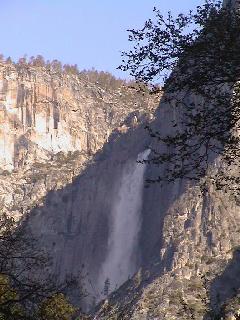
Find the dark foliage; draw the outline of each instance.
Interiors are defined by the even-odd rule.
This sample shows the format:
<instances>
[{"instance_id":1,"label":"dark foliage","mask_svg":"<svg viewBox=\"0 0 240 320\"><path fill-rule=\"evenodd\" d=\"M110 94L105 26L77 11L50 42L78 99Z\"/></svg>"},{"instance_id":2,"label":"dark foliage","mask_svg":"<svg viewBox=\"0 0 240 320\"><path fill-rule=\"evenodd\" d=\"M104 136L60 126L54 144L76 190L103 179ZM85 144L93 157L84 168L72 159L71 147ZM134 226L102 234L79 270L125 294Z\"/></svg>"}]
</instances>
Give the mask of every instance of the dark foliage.
<instances>
[{"instance_id":1,"label":"dark foliage","mask_svg":"<svg viewBox=\"0 0 240 320\"><path fill-rule=\"evenodd\" d=\"M39 307L43 310L43 303L45 308L50 313L58 314L61 310L56 309L52 310L52 304L48 305L48 301L52 302L53 298L60 301L62 305L66 307L68 314L73 313L75 309L65 299L63 294L68 290L76 287L76 280L72 278L67 279L60 283L56 275L51 274L50 268L51 264L51 259L44 251L39 249L37 241L32 237L29 229L22 224L15 223L13 219L3 214L0 219L0 319L6 320L11 319L42 319L37 316Z\"/></svg>"},{"instance_id":2,"label":"dark foliage","mask_svg":"<svg viewBox=\"0 0 240 320\"><path fill-rule=\"evenodd\" d=\"M159 143L159 147L153 148L152 157L148 163L160 166L167 163L167 169L158 177L149 182L173 181L180 179L201 180L203 189L205 190L206 177L220 189L231 190L237 199L239 195L239 186L240 178L239 174L240 144L239 136L240 104L240 88L239 84L240 70L240 13L229 6L222 8L220 2L209 0L202 6L197 7L196 12L191 11L186 15L180 14L175 18L169 13L166 19L155 7L156 19L147 21L141 30L130 30L130 36L129 40L135 43L133 51L123 53L123 63L121 69L130 71L137 81L151 84L154 93L154 87L151 83L158 78L162 78L164 82L164 95L163 100L171 109L173 102L178 116L171 124L171 134L166 135L159 130L148 127L151 136Z\"/></svg>"}]
</instances>

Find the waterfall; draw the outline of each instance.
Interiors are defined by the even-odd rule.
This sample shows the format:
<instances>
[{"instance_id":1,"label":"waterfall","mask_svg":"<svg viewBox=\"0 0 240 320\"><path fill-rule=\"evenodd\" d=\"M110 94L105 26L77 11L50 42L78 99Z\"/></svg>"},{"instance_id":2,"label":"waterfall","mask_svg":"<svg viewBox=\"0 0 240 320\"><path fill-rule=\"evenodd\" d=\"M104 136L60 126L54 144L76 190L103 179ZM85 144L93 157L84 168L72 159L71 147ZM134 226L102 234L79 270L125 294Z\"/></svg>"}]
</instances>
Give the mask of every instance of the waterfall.
<instances>
[{"instance_id":1,"label":"waterfall","mask_svg":"<svg viewBox=\"0 0 240 320\"><path fill-rule=\"evenodd\" d=\"M111 213L110 232L108 242L108 251L106 259L102 266L99 278L99 287L102 291L106 280L110 287L109 293L117 288L136 272L138 257L137 251L138 237L141 226L142 192L143 194L144 176L146 165L135 161L130 161L125 165L121 179L118 182L118 190L114 199ZM150 149L148 149L138 155L137 161L141 161L147 158L150 153Z\"/></svg>"}]
</instances>

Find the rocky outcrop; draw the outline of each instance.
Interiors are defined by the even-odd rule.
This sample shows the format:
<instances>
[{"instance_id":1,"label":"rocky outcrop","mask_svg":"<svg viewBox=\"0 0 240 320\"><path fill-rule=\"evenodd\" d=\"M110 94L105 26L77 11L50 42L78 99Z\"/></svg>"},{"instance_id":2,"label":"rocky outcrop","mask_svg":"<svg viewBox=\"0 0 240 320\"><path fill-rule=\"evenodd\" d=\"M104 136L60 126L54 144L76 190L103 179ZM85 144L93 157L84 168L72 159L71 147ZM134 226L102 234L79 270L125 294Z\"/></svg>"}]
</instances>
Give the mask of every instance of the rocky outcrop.
<instances>
[{"instance_id":1,"label":"rocky outcrop","mask_svg":"<svg viewBox=\"0 0 240 320\"><path fill-rule=\"evenodd\" d=\"M239 262L238 248L240 240L239 234L240 224L240 209L231 193L219 191L208 181L206 189L203 193L198 184L177 181L162 186L155 184L145 190L143 198L141 238L140 243L142 257L141 266L135 276L123 285L118 291L114 293L103 303L95 314L98 319L139 319L143 320L164 319L213 319L231 299L233 299L240 288L239 277ZM169 106L169 101L163 97L156 115L156 121L151 125L163 134L169 134L173 118L176 122L181 113L181 108L177 109L173 100ZM149 166L147 173L148 178L155 178L168 168L164 166ZM161 148L161 144L150 141L154 149ZM190 94L185 99L190 103L192 98ZM214 169L216 163L215 159L212 164Z\"/></svg>"},{"instance_id":2,"label":"rocky outcrop","mask_svg":"<svg viewBox=\"0 0 240 320\"><path fill-rule=\"evenodd\" d=\"M86 288L90 295L83 303L87 309L104 296L103 290L102 267L109 257L109 241L112 228L112 217L114 201L119 197L119 190L125 173L134 168L139 154L150 146L157 147L144 128L149 123L166 134L171 128L170 123L180 115L173 101L170 107L163 97L159 107L155 113L158 97L153 98L125 86L114 89L107 89L78 77L65 74L53 74L45 69L1 64L1 155L0 196L1 210L18 217L26 217L34 234L53 257L53 269L60 279L69 273L84 275ZM135 260L134 268L135 275L131 277L105 300L95 312L96 319L167 319L209 319L212 310L217 311L229 301L231 308L226 308L226 314L235 314L236 294L239 289L239 247L240 213L239 207L230 194L218 191L209 183L205 193L201 193L200 186L178 181L173 184L167 184L162 187L158 184L145 188L140 188L142 193L142 204L140 209L140 230L131 253ZM148 166L144 177L154 177L167 167ZM123 241L118 245L127 247L128 243Z\"/></svg>"},{"instance_id":3,"label":"rocky outcrop","mask_svg":"<svg viewBox=\"0 0 240 320\"><path fill-rule=\"evenodd\" d=\"M18 218L28 219L32 232L42 246L46 248L52 257L54 271L60 278L70 273L75 275L84 274L86 288L90 296L84 303L88 306L101 298L104 282L100 277L100 267L106 258L108 250L108 236L110 232L111 214L116 196L123 173L136 164L138 154L144 151L149 144L149 137L145 129L146 124L153 120L155 110L158 104L158 98L124 85L117 88L104 88L79 76L70 76L66 74L54 74L44 68L36 68L28 66L2 64L0 71L2 87L1 92L1 132L0 143L2 147L0 165L2 171L0 176L1 184L0 195L1 211ZM138 258L132 268L134 273L140 265L139 252L135 248Z\"/></svg>"},{"instance_id":4,"label":"rocky outcrop","mask_svg":"<svg viewBox=\"0 0 240 320\"><path fill-rule=\"evenodd\" d=\"M116 89L104 89L96 83L91 83L83 77L53 72L43 68L24 65L0 64L0 168L8 170L25 166L37 161L46 161L51 160L52 156L60 152L67 153L77 151L93 154L99 150L108 139L113 130L126 131L129 124L123 122L132 112L132 125L136 125L141 119L141 113L148 113L149 117L156 106L156 100L137 94L135 90L123 85Z\"/></svg>"}]
</instances>

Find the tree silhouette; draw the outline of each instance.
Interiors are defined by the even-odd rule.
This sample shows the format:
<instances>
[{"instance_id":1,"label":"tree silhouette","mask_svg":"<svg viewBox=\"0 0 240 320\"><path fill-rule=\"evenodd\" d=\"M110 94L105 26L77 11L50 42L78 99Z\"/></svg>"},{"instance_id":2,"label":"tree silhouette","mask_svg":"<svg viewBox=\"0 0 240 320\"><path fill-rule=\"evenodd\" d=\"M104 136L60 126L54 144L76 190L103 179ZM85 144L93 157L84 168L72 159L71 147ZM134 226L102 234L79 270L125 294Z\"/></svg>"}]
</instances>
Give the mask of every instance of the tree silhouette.
<instances>
[{"instance_id":1,"label":"tree silhouette","mask_svg":"<svg viewBox=\"0 0 240 320\"><path fill-rule=\"evenodd\" d=\"M164 95L162 99L169 109L175 108L176 118L171 121L168 135L159 128L148 127L150 134L155 140L155 146L148 162L157 166L167 164L167 169L149 182L174 181L178 179L185 179L197 181L201 180L203 191L206 187L206 179L212 183L219 189L231 190L237 200L240 191L239 187L240 177L239 173L240 145L239 135L240 105L240 87L238 83L240 75L240 12L229 5L222 7L220 2L211 0L196 8L195 12L191 11L187 14L179 14L175 19L170 12L166 18L155 8L155 20L149 19L141 30L130 30L129 40L134 43L134 49L129 52L123 52L123 61L120 69L127 70L140 82L146 83L155 91L154 81L162 79Z\"/></svg>"},{"instance_id":2,"label":"tree silhouette","mask_svg":"<svg viewBox=\"0 0 240 320\"><path fill-rule=\"evenodd\" d=\"M51 260L49 256L42 250L38 247L38 243L32 236L28 227L25 226L24 223L17 223L11 218L3 214L0 216L0 320L35 319L40 307L41 313L46 315L43 319L48 320L47 314L54 313L56 320L58 315L65 319L62 314L69 314L74 312L74 308L68 303L63 294L66 293L66 290L75 287L76 283L75 279L71 278L59 282L56 275L52 274L50 270ZM62 308L53 308L57 304L61 304Z\"/></svg>"}]
</instances>

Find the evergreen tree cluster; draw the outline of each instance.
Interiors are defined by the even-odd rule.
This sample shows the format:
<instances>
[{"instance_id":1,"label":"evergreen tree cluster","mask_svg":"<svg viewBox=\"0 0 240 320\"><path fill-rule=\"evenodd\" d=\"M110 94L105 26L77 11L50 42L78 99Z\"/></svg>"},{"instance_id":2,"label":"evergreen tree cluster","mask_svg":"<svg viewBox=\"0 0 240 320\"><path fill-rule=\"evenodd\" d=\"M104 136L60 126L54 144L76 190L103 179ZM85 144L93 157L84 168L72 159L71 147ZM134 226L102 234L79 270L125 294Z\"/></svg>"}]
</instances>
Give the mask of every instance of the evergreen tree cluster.
<instances>
[{"instance_id":1,"label":"evergreen tree cluster","mask_svg":"<svg viewBox=\"0 0 240 320\"><path fill-rule=\"evenodd\" d=\"M14 62L11 57L5 58L3 54L0 54L0 63L13 64L17 66L24 67L30 67L45 68L48 72L60 74L74 75L93 83L95 83L105 88L117 89L125 84L129 84L131 82L113 76L110 72L104 71L99 71L94 68L88 69L79 70L77 64L62 64L62 62L56 59L52 60L45 60L42 55L32 56L29 58L25 55L19 58L17 62Z\"/></svg>"}]
</instances>

